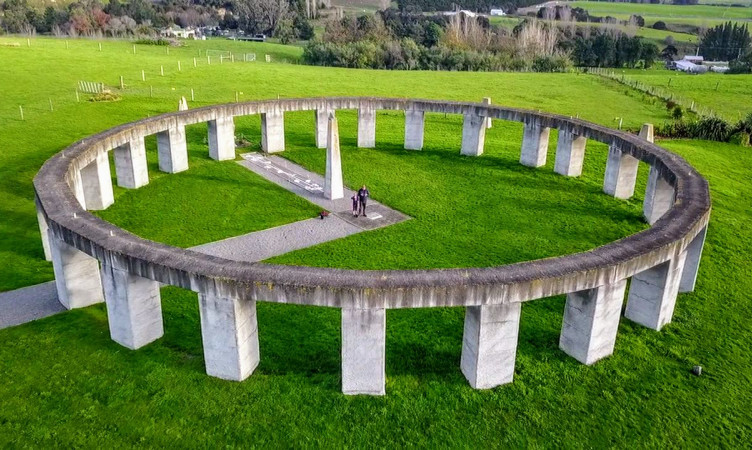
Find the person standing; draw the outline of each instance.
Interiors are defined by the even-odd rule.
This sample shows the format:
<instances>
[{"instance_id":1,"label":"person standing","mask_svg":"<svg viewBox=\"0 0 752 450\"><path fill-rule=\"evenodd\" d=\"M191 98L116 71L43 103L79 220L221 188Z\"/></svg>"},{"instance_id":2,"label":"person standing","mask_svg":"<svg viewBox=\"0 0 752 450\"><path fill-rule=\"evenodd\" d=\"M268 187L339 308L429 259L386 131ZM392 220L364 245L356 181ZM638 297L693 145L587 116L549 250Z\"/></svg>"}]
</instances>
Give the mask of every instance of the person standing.
<instances>
[{"instance_id":1,"label":"person standing","mask_svg":"<svg viewBox=\"0 0 752 450\"><path fill-rule=\"evenodd\" d=\"M352 215L357 218L359 211L359 203L360 205L358 194L356 193L351 197L352 203Z\"/></svg>"},{"instance_id":2,"label":"person standing","mask_svg":"<svg viewBox=\"0 0 752 450\"><path fill-rule=\"evenodd\" d=\"M359 205L358 214L362 214L365 217L367 217L366 212L367 200L370 194L365 184L358 191L357 193Z\"/></svg>"}]
</instances>

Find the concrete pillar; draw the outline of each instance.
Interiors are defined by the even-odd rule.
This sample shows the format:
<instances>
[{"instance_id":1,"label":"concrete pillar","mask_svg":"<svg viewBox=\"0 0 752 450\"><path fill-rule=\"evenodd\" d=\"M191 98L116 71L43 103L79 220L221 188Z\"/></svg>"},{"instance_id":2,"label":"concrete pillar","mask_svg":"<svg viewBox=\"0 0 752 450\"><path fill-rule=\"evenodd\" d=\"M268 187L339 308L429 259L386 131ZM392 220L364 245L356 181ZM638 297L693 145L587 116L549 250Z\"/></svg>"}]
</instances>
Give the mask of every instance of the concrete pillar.
<instances>
[{"instance_id":1,"label":"concrete pillar","mask_svg":"<svg viewBox=\"0 0 752 450\"><path fill-rule=\"evenodd\" d=\"M135 189L143 186L149 184L149 179L146 154L144 139L140 137L113 150L114 156L117 180L118 186L126 188Z\"/></svg>"},{"instance_id":2,"label":"concrete pillar","mask_svg":"<svg viewBox=\"0 0 752 450\"><path fill-rule=\"evenodd\" d=\"M492 120L489 116L486 120L486 128L488 129L492 128ZM485 105L491 105L491 98L489 97L484 97L482 103Z\"/></svg>"},{"instance_id":3,"label":"concrete pillar","mask_svg":"<svg viewBox=\"0 0 752 450\"><path fill-rule=\"evenodd\" d=\"M44 254L45 260L52 261L48 230L48 226L46 218L43 213L38 201L35 197L35 202L38 222Z\"/></svg>"},{"instance_id":4,"label":"concrete pillar","mask_svg":"<svg viewBox=\"0 0 752 450\"><path fill-rule=\"evenodd\" d=\"M601 359L613 354L627 281L623 279L614 283L583 291L568 293L564 314L559 346L566 353L584 364L590 365Z\"/></svg>"},{"instance_id":5,"label":"concrete pillar","mask_svg":"<svg viewBox=\"0 0 752 450\"><path fill-rule=\"evenodd\" d=\"M663 326L671 321L682 274L686 255L683 251L678 257L633 276L630 287L625 315L628 319L651 329L660 330Z\"/></svg>"},{"instance_id":6,"label":"concrete pillar","mask_svg":"<svg viewBox=\"0 0 752 450\"><path fill-rule=\"evenodd\" d=\"M169 173L177 173L188 169L188 157L185 132L184 126L176 124L164 131L157 133L157 139L159 162L159 169L164 172Z\"/></svg>"},{"instance_id":7,"label":"concrete pillar","mask_svg":"<svg viewBox=\"0 0 752 450\"><path fill-rule=\"evenodd\" d=\"M277 110L261 113L262 150L266 153L274 153L284 151L285 147L284 122L284 112Z\"/></svg>"},{"instance_id":8,"label":"concrete pillar","mask_svg":"<svg viewBox=\"0 0 752 450\"><path fill-rule=\"evenodd\" d=\"M626 153L622 153L618 147L612 144L609 148L604 180L604 185L603 189L605 193L613 196L619 199L628 199L633 197L637 176L639 160Z\"/></svg>"},{"instance_id":9,"label":"concrete pillar","mask_svg":"<svg viewBox=\"0 0 752 450\"><path fill-rule=\"evenodd\" d=\"M75 170L72 172L72 176L69 180L70 187L74 194L82 209L86 209L86 202L82 178L80 170Z\"/></svg>"},{"instance_id":10,"label":"concrete pillar","mask_svg":"<svg viewBox=\"0 0 752 450\"><path fill-rule=\"evenodd\" d=\"M99 152L93 162L82 168L80 172L86 205L86 209L93 210L101 210L105 209L114 203L114 198L109 160L107 152Z\"/></svg>"},{"instance_id":11,"label":"concrete pillar","mask_svg":"<svg viewBox=\"0 0 752 450\"><path fill-rule=\"evenodd\" d=\"M385 344L386 316L385 309L350 309L342 308L342 390L344 394L351 395L361 394L372 395L385 395Z\"/></svg>"},{"instance_id":12,"label":"concrete pillar","mask_svg":"<svg viewBox=\"0 0 752 450\"><path fill-rule=\"evenodd\" d=\"M658 169L651 166L643 206L643 214L647 222L651 225L658 221L673 205L675 193L674 189L661 175Z\"/></svg>"},{"instance_id":13,"label":"concrete pillar","mask_svg":"<svg viewBox=\"0 0 752 450\"><path fill-rule=\"evenodd\" d=\"M202 337L206 370L208 375L227 380L241 381L247 378L257 366L260 358L258 336L258 331L255 300L245 300L225 295L213 291L209 292L200 292L198 296Z\"/></svg>"},{"instance_id":14,"label":"concrete pillar","mask_svg":"<svg viewBox=\"0 0 752 450\"><path fill-rule=\"evenodd\" d=\"M558 138L555 161L554 171L559 174L572 177L581 176L584 159L586 143L587 139L585 137L576 135L567 130L560 129Z\"/></svg>"},{"instance_id":15,"label":"concrete pillar","mask_svg":"<svg viewBox=\"0 0 752 450\"><path fill-rule=\"evenodd\" d=\"M235 131L234 120L232 116L222 116L208 122L208 132L209 154L212 159L220 161L227 160L235 160Z\"/></svg>"},{"instance_id":16,"label":"concrete pillar","mask_svg":"<svg viewBox=\"0 0 752 450\"><path fill-rule=\"evenodd\" d=\"M324 193L325 198L330 199L340 199L344 197L344 191L342 171L338 125L336 117L332 114L328 120L328 130L325 180Z\"/></svg>"},{"instance_id":17,"label":"concrete pillar","mask_svg":"<svg viewBox=\"0 0 752 450\"><path fill-rule=\"evenodd\" d=\"M58 297L61 304L68 309L80 308L89 306L104 301L103 293L99 270L99 263L96 259L58 239L48 230L52 260Z\"/></svg>"},{"instance_id":18,"label":"concrete pillar","mask_svg":"<svg viewBox=\"0 0 752 450\"><path fill-rule=\"evenodd\" d=\"M520 160L520 164L530 167L540 167L546 164L549 140L550 128L541 126L538 122L533 122L524 124L522 146Z\"/></svg>"},{"instance_id":19,"label":"concrete pillar","mask_svg":"<svg viewBox=\"0 0 752 450\"><path fill-rule=\"evenodd\" d=\"M707 227L705 227L690 243L688 247L685 250L685 261L679 288L679 292L690 292L694 291L698 271L707 232Z\"/></svg>"},{"instance_id":20,"label":"concrete pillar","mask_svg":"<svg viewBox=\"0 0 752 450\"><path fill-rule=\"evenodd\" d=\"M652 143L654 142L654 129L653 124L647 123L646 123L642 125L641 130L639 134L639 137L648 141Z\"/></svg>"},{"instance_id":21,"label":"concrete pillar","mask_svg":"<svg viewBox=\"0 0 752 450\"><path fill-rule=\"evenodd\" d=\"M461 370L473 388L478 389L487 389L512 382L514 373L521 307L521 303L475 306L466 307L461 358Z\"/></svg>"},{"instance_id":22,"label":"concrete pillar","mask_svg":"<svg viewBox=\"0 0 752 450\"><path fill-rule=\"evenodd\" d=\"M405 111L405 135L404 148L410 150L420 150L423 148L424 140L424 125L425 115L424 111L409 109Z\"/></svg>"},{"instance_id":23,"label":"concrete pillar","mask_svg":"<svg viewBox=\"0 0 752 450\"><path fill-rule=\"evenodd\" d=\"M376 112L371 106L363 106L358 111L358 148L374 148L376 139Z\"/></svg>"},{"instance_id":24,"label":"concrete pillar","mask_svg":"<svg viewBox=\"0 0 752 450\"><path fill-rule=\"evenodd\" d=\"M327 148L327 142L328 128L329 118L330 114L335 114L334 110L328 109L322 109L314 111L315 117L315 124L316 130L315 139L317 148L323 149Z\"/></svg>"},{"instance_id":25,"label":"concrete pillar","mask_svg":"<svg viewBox=\"0 0 752 450\"><path fill-rule=\"evenodd\" d=\"M111 338L116 342L123 346L133 350L140 348L162 337L164 333L162 315L160 293L160 287L159 282L131 274L126 270L103 263L101 272Z\"/></svg>"},{"instance_id":26,"label":"concrete pillar","mask_svg":"<svg viewBox=\"0 0 752 450\"><path fill-rule=\"evenodd\" d=\"M466 113L464 116L463 126L461 155L478 156L482 155L484 148L486 125L486 118L482 116L472 113Z\"/></svg>"}]
</instances>

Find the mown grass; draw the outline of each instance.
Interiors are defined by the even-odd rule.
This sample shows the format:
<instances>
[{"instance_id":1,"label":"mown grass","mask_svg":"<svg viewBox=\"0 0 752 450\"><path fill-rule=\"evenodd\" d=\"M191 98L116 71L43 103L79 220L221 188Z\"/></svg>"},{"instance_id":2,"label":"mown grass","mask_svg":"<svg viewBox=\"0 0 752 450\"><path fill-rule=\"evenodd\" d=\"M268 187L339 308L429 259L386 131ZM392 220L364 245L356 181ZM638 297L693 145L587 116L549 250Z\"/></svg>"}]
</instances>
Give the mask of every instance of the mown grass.
<instances>
[{"instance_id":1,"label":"mown grass","mask_svg":"<svg viewBox=\"0 0 752 450\"><path fill-rule=\"evenodd\" d=\"M629 19L630 15L634 14L642 16L646 20L646 25L651 26L657 21L663 21L667 23L696 25L697 26L711 26L728 21L737 22L747 22L752 20L752 10L746 8L705 5L642 4L591 1L575 1L570 3L572 7L579 7L585 9L591 14L597 16L611 16L623 20Z\"/></svg>"},{"instance_id":2,"label":"mown grass","mask_svg":"<svg viewBox=\"0 0 752 450\"><path fill-rule=\"evenodd\" d=\"M175 288L162 289L166 337L138 351L129 351L110 341L104 305L76 310L0 332L0 447L266 446L389 447L415 445L437 447L553 446L558 447L744 447L752 435L752 374L747 349L752 345L749 254L752 249L752 209L749 201L751 153L731 145L693 141L669 141L662 144L684 156L709 179L714 208L696 293L680 295L673 323L658 333L622 320L615 355L588 368L557 349L564 298L543 299L524 305L514 384L487 391L471 390L459 370L463 309L389 310L387 321L387 397L380 398L344 397L340 392L340 318L337 309L258 303L261 363L253 376L239 384L206 377L195 294ZM600 217L606 227L591 228L592 236L577 228L600 209L630 216L638 205L618 202L599 193L604 149L589 145L584 177L574 180L516 165L520 128L494 124L485 156L476 159L457 156L459 121L441 116L428 117L426 151L410 153L400 149L401 118L382 113L377 126L379 149L354 150L354 114L339 112L347 183L369 182L374 196L411 212L416 218L392 229L427 221L484 236L485 242L451 235L421 249L444 265L475 262L481 259L518 260L543 248L553 253L628 231L635 221ZM31 200L30 178L45 158L78 137L143 115L172 110L189 81L212 101L226 100L227 92L241 87L249 98L285 95L362 94L474 99L489 95L497 102L567 113L610 125L620 115L631 128L665 117L664 108L595 78L581 75L397 73L272 66L226 65L167 75L158 85L161 95L153 99L127 94L119 104L73 104L24 122L8 120L0 130L0 187L3 193L1 275L6 286L40 279L23 272L25 265L43 267ZM238 209L236 200L258 202L265 193L247 170L235 171L234 163L206 162L202 139L193 130L190 175L204 174L192 214L230 214ZM24 97L42 102L48 90L77 79L79 72L56 71L57 53L49 51L34 58L5 59L8 54L0 47L0 78L14 82L0 85L0 99L25 83L19 71L35 70L37 83ZM328 253L294 255L301 262L331 258L341 265L363 266L387 254L369 239L387 230L357 236L366 241L334 242ZM287 157L320 171L324 153L312 148L312 116L290 115ZM170 183L180 175L154 176L150 191L120 193L115 208L129 201L158 206L148 197L174 199ZM84 57L80 69L112 79L121 71L140 69L128 60L95 65ZM392 238L376 244L396 247L389 264L418 265L414 250ZM218 236L217 229L176 232L177 240ZM255 137L258 124L239 120L238 128ZM418 190L442 195L433 207ZM688 370L697 363L704 367L703 377L693 377ZM415 246L420 233L408 232L405 237ZM203 200L228 202L225 211ZM252 226L256 219L242 213L239 220ZM542 245L523 249L516 240ZM180 198L180 210L188 210L187 196ZM189 214L179 211L164 226ZM239 192L235 184L248 185L252 192ZM456 185L457 197L443 195ZM468 219L466 231L455 226ZM288 210L268 215L284 218ZM156 54L151 62L168 61ZM510 245L500 245L505 234ZM232 232L226 223L217 227Z\"/></svg>"},{"instance_id":3,"label":"mown grass","mask_svg":"<svg viewBox=\"0 0 752 450\"><path fill-rule=\"evenodd\" d=\"M736 121L752 112L752 104L750 100L752 96L752 78L748 75L737 75L710 73L695 75L661 69L651 71L635 70L625 70L624 73L631 78L650 85L670 90L680 97L694 100L697 104L710 109L717 115L732 121Z\"/></svg>"}]
</instances>

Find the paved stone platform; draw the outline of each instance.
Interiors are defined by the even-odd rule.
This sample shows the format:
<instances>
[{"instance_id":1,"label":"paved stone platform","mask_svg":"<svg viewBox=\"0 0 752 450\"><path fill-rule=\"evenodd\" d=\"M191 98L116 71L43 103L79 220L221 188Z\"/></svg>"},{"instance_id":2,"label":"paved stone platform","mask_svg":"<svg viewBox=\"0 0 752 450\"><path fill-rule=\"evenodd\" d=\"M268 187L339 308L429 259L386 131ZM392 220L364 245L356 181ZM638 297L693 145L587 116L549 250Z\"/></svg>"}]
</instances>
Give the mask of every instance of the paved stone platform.
<instances>
[{"instance_id":1,"label":"paved stone platform","mask_svg":"<svg viewBox=\"0 0 752 450\"><path fill-rule=\"evenodd\" d=\"M259 153L246 153L241 155L243 159L239 164L330 212L329 216L322 220L317 217L277 227L192 247L195 251L232 260L253 262L263 260L289 252L345 237L350 235L391 225L409 219L407 215L372 200L368 202L367 217L352 217L350 197L356 192L345 188L345 198L336 200L325 199L323 193L324 178L280 157L263 155ZM21 324L62 312L66 309L59 303L54 281L0 294L0 329Z\"/></svg>"}]
</instances>

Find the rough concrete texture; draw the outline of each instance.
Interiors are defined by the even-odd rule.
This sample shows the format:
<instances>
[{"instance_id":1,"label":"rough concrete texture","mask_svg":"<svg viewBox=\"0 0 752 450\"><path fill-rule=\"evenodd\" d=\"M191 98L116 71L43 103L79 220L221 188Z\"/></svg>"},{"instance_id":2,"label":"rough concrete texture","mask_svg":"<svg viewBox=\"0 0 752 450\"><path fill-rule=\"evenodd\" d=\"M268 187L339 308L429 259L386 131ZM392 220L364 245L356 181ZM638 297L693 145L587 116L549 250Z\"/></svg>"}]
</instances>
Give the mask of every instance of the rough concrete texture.
<instances>
[{"instance_id":1,"label":"rough concrete texture","mask_svg":"<svg viewBox=\"0 0 752 450\"><path fill-rule=\"evenodd\" d=\"M135 189L149 184L149 179L144 138L139 138L123 145L117 147L113 150L115 163L117 182L118 186L131 189Z\"/></svg>"},{"instance_id":2,"label":"rough concrete texture","mask_svg":"<svg viewBox=\"0 0 752 450\"><path fill-rule=\"evenodd\" d=\"M46 218L42 212L38 202L35 201L36 210L38 223L43 249L45 260L50 261L52 260L51 252L50 247L48 230L48 226Z\"/></svg>"},{"instance_id":3,"label":"rough concrete texture","mask_svg":"<svg viewBox=\"0 0 752 450\"><path fill-rule=\"evenodd\" d=\"M267 153L274 153L284 151L285 147L284 122L284 113L278 110L274 110L261 114L262 150Z\"/></svg>"},{"instance_id":4,"label":"rough concrete texture","mask_svg":"<svg viewBox=\"0 0 752 450\"><path fill-rule=\"evenodd\" d=\"M653 124L647 123L646 123L642 125L639 135L639 137L646 140L651 143L655 142L654 141L654 128Z\"/></svg>"},{"instance_id":5,"label":"rough concrete texture","mask_svg":"<svg viewBox=\"0 0 752 450\"><path fill-rule=\"evenodd\" d=\"M484 146L486 127L486 117L470 113L464 115L463 126L461 150L461 155L474 156L481 156L484 150Z\"/></svg>"},{"instance_id":6,"label":"rough concrete texture","mask_svg":"<svg viewBox=\"0 0 752 450\"><path fill-rule=\"evenodd\" d=\"M315 120L315 143L317 148L323 149L327 148L328 121L330 114L335 114L334 110L326 109L314 110Z\"/></svg>"},{"instance_id":7,"label":"rough concrete texture","mask_svg":"<svg viewBox=\"0 0 752 450\"><path fill-rule=\"evenodd\" d=\"M87 209L92 210L101 210L105 209L114 203L114 197L108 153L103 152L97 155L96 159L82 169L80 173L83 185L84 195Z\"/></svg>"},{"instance_id":8,"label":"rough concrete texture","mask_svg":"<svg viewBox=\"0 0 752 450\"><path fill-rule=\"evenodd\" d=\"M188 169L188 157L185 130L184 126L180 125L174 125L166 130L157 133L157 139L159 166L160 170L167 173L176 173L184 171Z\"/></svg>"},{"instance_id":9,"label":"rough concrete texture","mask_svg":"<svg viewBox=\"0 0 752 450\"><path fill-rule=\"evenodd\" d=\"M350 309L342 308L342 392L347 395L365 394L370 395L385 395L385 347L386 309Z\"/></svg>"},{"instance_id":10,"label":"rough concrete texture","mask_svg":"<svg viewBox=\"0 0 752 450\"><path fill-rule=\"evenodd\" d=\"M231 160L235 159L235 129L233 117L221 116L213 120L208 121L208 134L209 154L212 159L221 161L224 160Z\"/></svg>"},{"instance_id":11,"label":"rough concrete texture","mask_svg":"<svg viewBox=\"0 0 752 450\"><path fill-rule=\"evenodd\" d=\"M71 178L71 182L70 187L78 203L83 210L87 209L83 183L80 170L74 170Z\"/></svg>"},{"instance_id":12,"label":"rough concrete texture","mask_svg":"<svg viewBox=\"0 0 752 450\"><path fill-rule=\"evenodd\" d=\"M252 300L242 300L213 293L203 293L198 294L202 338L206 371L208 375L231 381L241 381L247 378L258 365L260 356L258 338L258 330L256 312L256 302Z\"/></svg>"},{"instance_id":13,"label":"rough concrete texture","mask_svg":"<svg viewBox=\"0 0 752 450\"><path fill-rule=\"evenodd\" d=\"M672 319L686 255L682 252L679 256L633 276L630 287L625 315L629 319L648 328L659 330Z\"/></svg>"},{"instance_id":14,"label":"rough concrete texture","mask_svg":"<svg viewBox=\"0 0 752 450\"><path fill-rule=\"evenodd\" d=\"M546 163L549 141L550 128L541 126L536 122L532 122L524 125L523 138L521 150L520 164L530 167L543 167Z\"/></svg>"},{"instance_id":15,"label":"rough concrete texture","mask_svg":"<svg viewBox=\"0 0 752 450\"><path fill-rule=\"evenodd\" d=\"M236 261L246 261L250 262L261 261L282 254L344 237L361 232L363 229L346 221L335 215L331 215L323 220L316 218L300 221L285 225L205 244L191 248L195 251Z\"/></svg>"},{"instance_id":16,"label":"rough concrete texture","mask_svg":"<svg viewBox=\"0 0 752 450\"><path fill-rule=\"evenodd\" d=\"M613 354L626 286L626 279L592 289L568 294L564 314L559 346L566 353L584 364L590 365L601 359Z\"/></svg>"},{"instance_id":17,"label":"rough concrete texture","mask_svg":"<svg viewBox=\"0 0 752 450\"><path fill-rule=\"evenodd\" d=\"M656 222L671 209L675 199L675 190L656 168L651 167L649 174L643 206L643 214L647 222L652 225Z\"/></svg>"},{"instance_id":18,"label":"rough concrete texture","mask_svg":"<svg viewBox=\"0 0 752 450\"><path fill-rule=\"evenodd\" d=\"M58 239L48 230L54 272L59 301L67 309L81 308L104 301L99 269L99 264L98 260Z\"/></svg>"},{"instance_id":19,"label":"rough concrete texture","mask_svg":"<svg viewBox=\"0 0 752 450\"><path fill-rule=\"evenodd\" d=\"M328 131L324 188L324 197L331 200L335 200L344 198L344 188L342 170L338 124L335 116L331 115L328 120Z\"/></svg>"},{"instance_id":20,"label":"rough concrete texture","mask_svg":"<svg viewBox=\"0 0 752 450\"><path fill-rule=\"evenodd\" d=\"M622 153L618 147L611 145L609 150L604 179L604 185L603 189L605 193L613 196L619 199L628 199L633 196L636 182L639 162L640 161L628 154Z\"/></svg>"},{"instance_id":21,"label":"rough concrete texture","mask_svg":"<svg viewBox=\"0 0 752 450\"><path fill-rule=\"evenodd\" d=\"M119 269L103 263L101 273L111 338L116 342L130 349L138 349L162 337L164 333L161 307L160 286L158 282L130 274L127 270Z\"/></svg>"},{"instance_id":22,"label":"rough concrete texture","mask_svg":"<svg viewBox=\"0 0 752 450\"><path fill-rule=\"evenodd\" d=\"M56 314L66 310L58 299L55 281L51 281L33 286L27 287L12 291L0 293L0 329L18 325Z\"/></svg>"},{"instance_id":23,"label":"rough concrete texture","mask_svg":"<svg viewBox=\"0 0 752 450\"><path fill-rule=\"evenodd\" d=\"M490 97L484 97L482 101L482 104L490 106L492 102ZM488 117L486 121L486 128L488 129L492 128L492 118L490 117Z\"/></svg>"},{"instance_id":24,"label":"rough concrete texture","mask_svg":"<svg viewBox=\"0 0 752 450\"><path fill-rule=\"evenodd\" d=\"M357 146L360 148L374 148L376 141L376 112L373 108L366 107L358 109L358 133Z\"/></svg>"},{"instance_id":25,"label":"rough concrete texture","mask_svg":"<svg viewBox=\"0 0 752 450\"><path fill-rule=\"evenodd\" d=\"M577 135L567 130L559 130L559 134L556 151L554 171L559 174L567 176L576 177L581 176L587 138Z\"/></svg>"},{"instance_id":26,"label":"rough concrete texture","mask_svg":"<svg viewBox=\"0 0 752 450\"><path fill-rule=\"evenodd\" d=\"M405 110L405 135L404 148L410 150L420 150L423 148L424 140L424 128L425 114L423 111L415 110Z\"/></svg>"},{"instance_id":27,"label":"rough concrete texture","mask_svg":"<svg viewBox=\"0 0 752 450\"><path fill-rule=\"evenodd\" d=\"M496 305L472 306L466 307L461 358L461 370L473 388L478 389L489 389L500 385L509 383L513 381L521 307L521 303Z\"/></svg>"},{"instance_id":28,"label":"rough concrete texture","mask_svg":"<svg viewBox=\"0 0 752 450\"><path fill-rule=\"evenodd\" d=\"M679 288L680 293L694 291L701 258L707 231L707 227L705 227L691 242L685 251L685 261Z\"/></svg>"}]
</instances>

